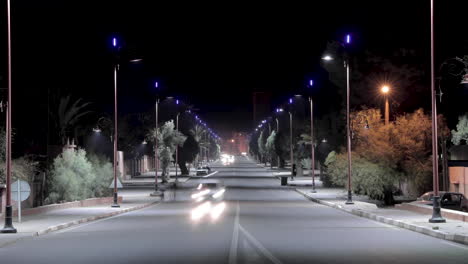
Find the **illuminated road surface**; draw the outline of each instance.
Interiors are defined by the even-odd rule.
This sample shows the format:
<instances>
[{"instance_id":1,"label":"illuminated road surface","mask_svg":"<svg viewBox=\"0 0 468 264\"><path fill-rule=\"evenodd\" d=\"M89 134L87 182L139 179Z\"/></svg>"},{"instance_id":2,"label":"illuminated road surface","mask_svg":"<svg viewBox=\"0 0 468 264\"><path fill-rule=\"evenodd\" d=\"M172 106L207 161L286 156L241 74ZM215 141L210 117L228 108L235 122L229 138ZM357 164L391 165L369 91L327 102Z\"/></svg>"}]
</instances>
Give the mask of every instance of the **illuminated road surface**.
<instances>
[{"instance_id":1,"label":"illuminated road surface","mask_svg":"<svg viewBox=\"0 0 468 264\"><path fill-rule=\"evenodd\" d=\"M225 207L215 219L207 208L204 215L194 220L191 213L195 206L190 200L191 186L196 186L201 180L191 180L177 192L169 192L164 203L140 210L32 239L23 240L0 249L0 263L208 263L452 263L467 263L468 255L467 247L368 220L310 202L292 190L278 190L279 180L271 177L271 173L241 157L230 167L222 169L214 178L221 181L228 187L225 196Z\"/></svg>"}]
</instances>

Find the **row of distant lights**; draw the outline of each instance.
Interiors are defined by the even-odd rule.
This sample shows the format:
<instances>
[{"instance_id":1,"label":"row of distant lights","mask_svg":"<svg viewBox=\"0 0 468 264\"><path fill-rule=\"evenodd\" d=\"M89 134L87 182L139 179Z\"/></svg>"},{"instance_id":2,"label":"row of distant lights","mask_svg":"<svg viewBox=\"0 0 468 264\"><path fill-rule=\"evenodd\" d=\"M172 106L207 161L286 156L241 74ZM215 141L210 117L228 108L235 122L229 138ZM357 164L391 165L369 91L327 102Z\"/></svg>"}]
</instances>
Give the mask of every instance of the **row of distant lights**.
<instances>
[{"instance_id":1,"label":"row of distant lights","mask_svg":"<svg viewBox=\"0 0 468 264\"><path fill-rule=\"evenodd\" d=\"M207 128L211 135L217 139L221 139L217 134L212 131L212 129L208 128L205 122L202 121L198 116L199 115L195 115L196 120L206 128ZM117 39L115 38L113 38L112 43L114 47L117 47ZM157 88L159 87L159 83L156 81L154 86ZM175 99L176 105L179 105L179 99ZM100 129L96 129L95 132L101 132ZM144 141L143 144L146 144L146 141ZM190 113L190 110L189 111Z\"/></svg>"},{"instance_id":2,"label":"row of distant lights","mask_svg":"<svg viewBox=\"0 0 468 264\"><path fill-rule=\"evenodd\" d=\"M346 45L351 43L351 35L349 34L347 34L345 38ZM329 55L325 55L325 56L321 58L326 61L329 61L334 60L332 59L334 58ZM262 120L262 121L259 125L255 130L256 131L263 126L266 122L266 120ZM284 109L282 108L276 108L276 113L279 113L284 111ZM313 80L309 80L309 87L311 87L314 85L314 81ZM384 86L386 87L381 90L385 93L389 92L388 91L388 87ZM294 100L293 98L289 98L288 103L291 104L292 104ZM322 142L327 142L326 139L323 139ZM302 95L295 95L296 97L300 97ZM383 90L386 89L386 91Z\"/></svg>"},{"instance_id":3,"label":"row of distant lights","mask_svg":"<svg viewBox=\"0 0 468 264\"><path fill-rule=\"evenodd\" d=\"M195 115L195 119L209 131L212 136L219 140L221 139L217 134L212 131L212 129L207 127L206 123L201 120L198 116L199 115Z\"/></svg>"}]
</instances>

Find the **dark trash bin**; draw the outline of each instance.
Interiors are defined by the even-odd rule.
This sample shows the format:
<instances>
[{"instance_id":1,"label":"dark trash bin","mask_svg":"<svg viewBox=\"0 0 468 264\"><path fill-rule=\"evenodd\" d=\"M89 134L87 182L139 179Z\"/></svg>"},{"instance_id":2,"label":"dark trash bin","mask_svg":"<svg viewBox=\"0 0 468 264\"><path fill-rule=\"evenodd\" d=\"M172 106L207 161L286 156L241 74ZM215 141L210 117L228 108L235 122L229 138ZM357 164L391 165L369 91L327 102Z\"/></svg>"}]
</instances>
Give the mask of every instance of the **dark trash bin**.
<instances>
[{"instance_id":1,"label":"dark trash bin","mask_svg":"<svg viewBox=\"0 0 468 264\"><path fill-rule=\"evenodd\" d=\"M281 179L281 186L286 186L287 184L287 178L289 177L285 176L282 176Z\"/></svg>"}]
</instances>

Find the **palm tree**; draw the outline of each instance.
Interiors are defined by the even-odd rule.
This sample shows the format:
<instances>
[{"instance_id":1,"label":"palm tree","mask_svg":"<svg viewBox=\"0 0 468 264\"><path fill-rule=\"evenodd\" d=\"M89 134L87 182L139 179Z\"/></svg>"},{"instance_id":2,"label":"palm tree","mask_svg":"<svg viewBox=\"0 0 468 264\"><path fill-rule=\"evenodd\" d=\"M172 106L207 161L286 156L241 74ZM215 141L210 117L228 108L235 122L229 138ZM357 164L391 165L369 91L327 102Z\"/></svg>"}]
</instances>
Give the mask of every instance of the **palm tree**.
<instances>
[{"instance_id":1,"label":"palm tree","mask_svg":"<svg viewBox=\"0 0 468 264\"><path fill-rule=\"evenodd\" d=\"M166 122L163 126L158 128L158 155L160 162L161 160L162 180L163 182L167 182L170 176L168 169L173 156L175 152L177 146L182 146L186 140L186 136L174 129L174 124L173 120ZM156 130L152 128L146 137L148 141L153 142L155 137Z\"/></svg>"},{"instance_id":2,"label":"palm tree","mask_svg":"<svg viewBox=\"0 0 468 264\"><path fill-rule=\"evenodd\" d=\"M85 109L91 104L83 101L81 98L76 100L71 100L71 95L68 95L60 98L58 103L56 112L51 113L51 116L55 121L56 126L58 130L58 135L60 139L62 144L65 144L68 134L79 122L83 117L91 113L92 112Z\"/></svg>"},{"instance_id":3,"label":"palm tree","mask_svg":"<svg viewBox=\"0 0 468 264\"><path fill-rule=\"evenodd\" d=\"M200 153L196 158L195 165L196 163L198 168L199 160L199 156L204 152L205 154L209 146L209 142L206 140L206 136L205 136L207 132L206 130L207 129L202 126L197 124L191 131L195 139L199 144L200 149Z\"/></svg>"}]
</instances>

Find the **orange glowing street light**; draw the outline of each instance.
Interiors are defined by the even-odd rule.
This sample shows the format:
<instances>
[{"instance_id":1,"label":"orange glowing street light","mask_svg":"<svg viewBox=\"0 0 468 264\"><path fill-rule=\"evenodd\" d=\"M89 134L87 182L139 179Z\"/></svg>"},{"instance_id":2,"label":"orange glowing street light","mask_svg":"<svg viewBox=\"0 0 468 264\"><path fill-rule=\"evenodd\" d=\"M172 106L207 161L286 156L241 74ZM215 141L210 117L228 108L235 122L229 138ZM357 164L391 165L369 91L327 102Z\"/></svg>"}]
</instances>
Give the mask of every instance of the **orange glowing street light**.
<instances>
[{"instance_id":1,"label":"orange glowing street light","mask_svg":"<svg viewBox=\"0 0 468 264\"><path fill-rule=\"evenodd\" d=\"M387 85L385 85L381 87L381 91L383 94L387 94L390 90L390 87Z\"/></svg>"},{"instance_id":2,"label":"orange glowing street light","mask_svg":"<svg viewBox=\"0 0 468 264\"><path fill-rule=\"evenodd\" d=\"M385 97L385 125L388 125L389 123L389 108L388 97L387 95L390 91L390 87L387 85L385 85L381 87L381 91L384 95Z\"/></svg>"}]
</instances>

